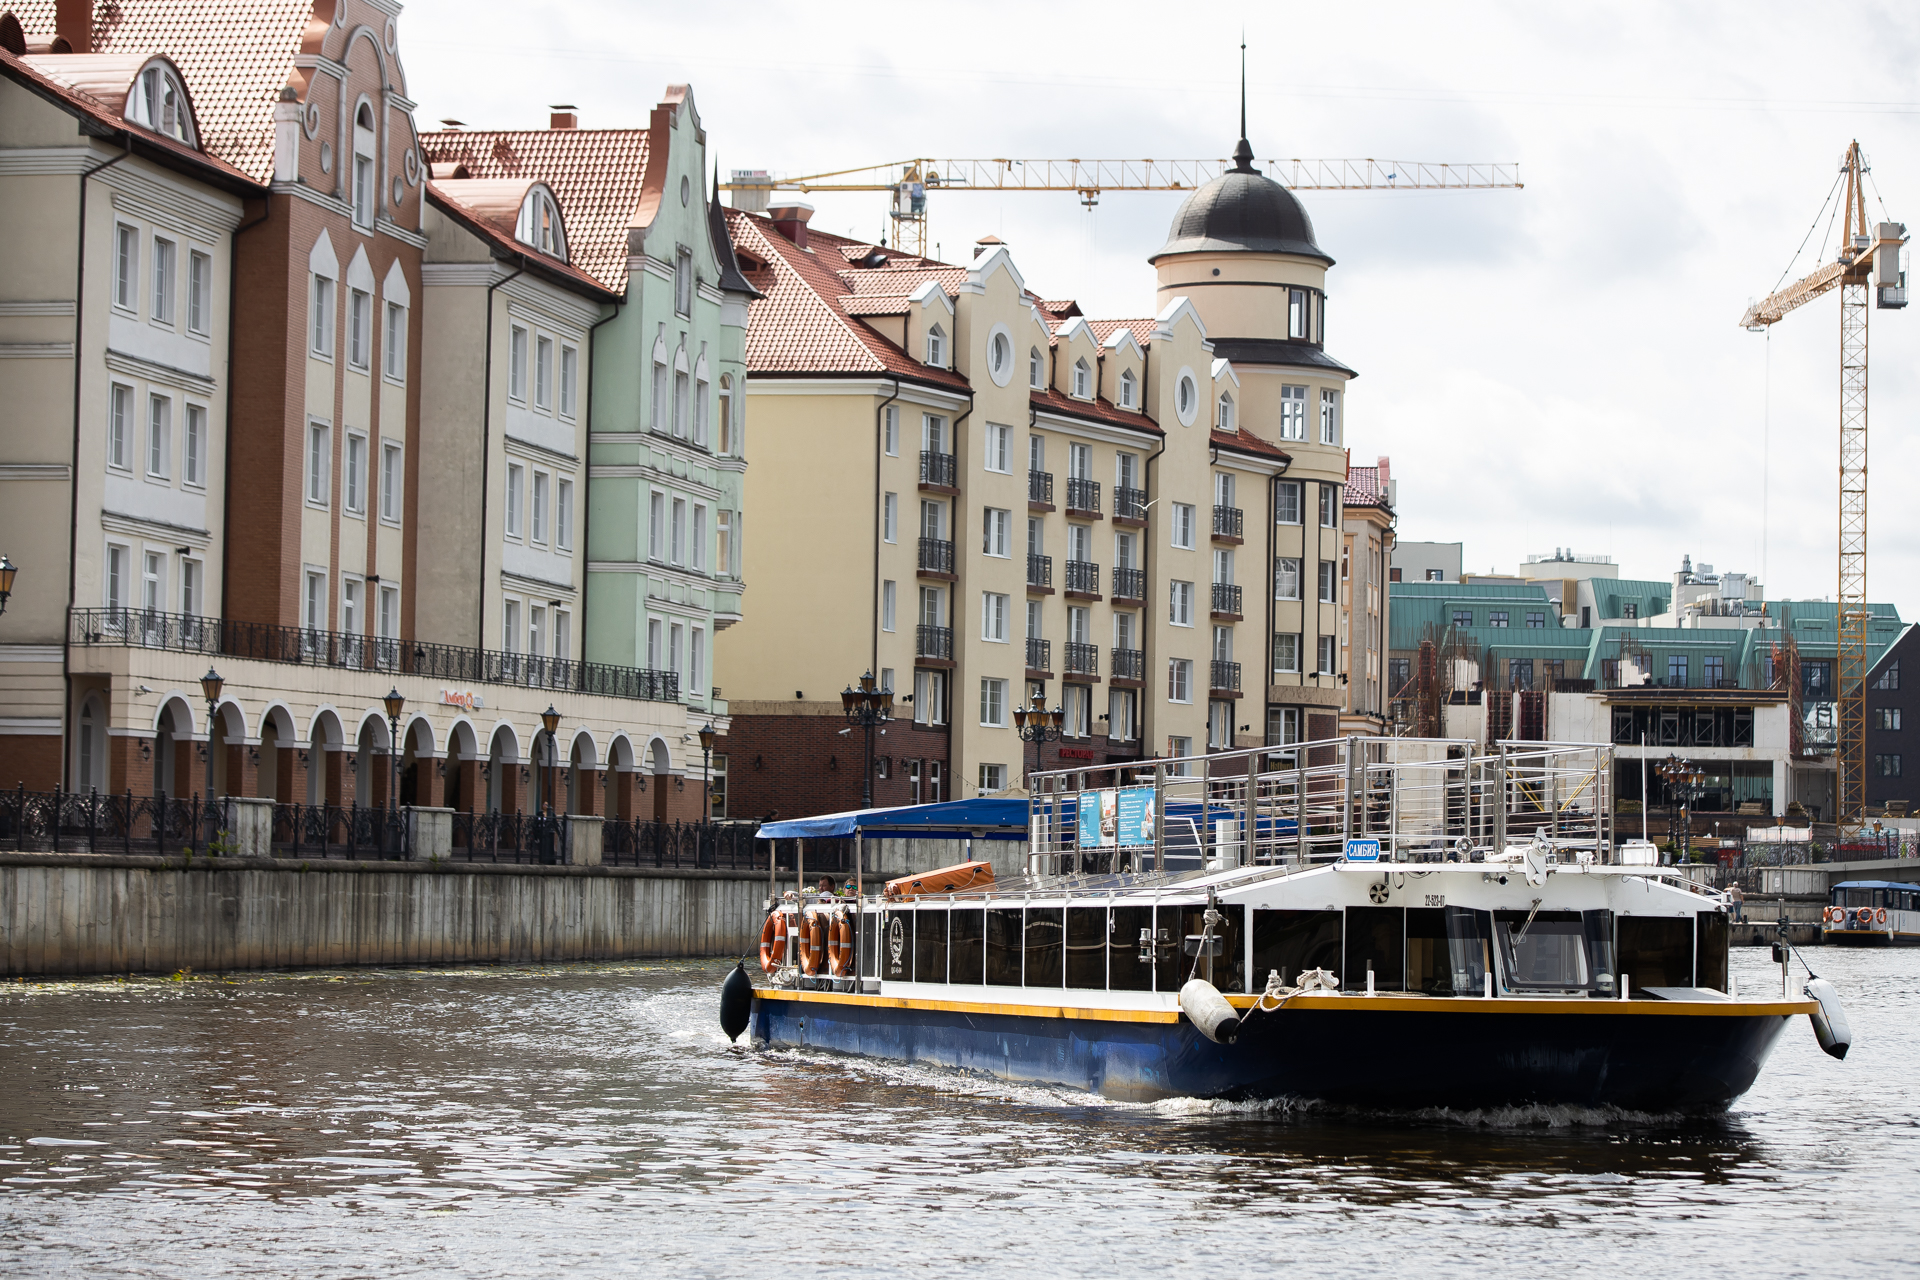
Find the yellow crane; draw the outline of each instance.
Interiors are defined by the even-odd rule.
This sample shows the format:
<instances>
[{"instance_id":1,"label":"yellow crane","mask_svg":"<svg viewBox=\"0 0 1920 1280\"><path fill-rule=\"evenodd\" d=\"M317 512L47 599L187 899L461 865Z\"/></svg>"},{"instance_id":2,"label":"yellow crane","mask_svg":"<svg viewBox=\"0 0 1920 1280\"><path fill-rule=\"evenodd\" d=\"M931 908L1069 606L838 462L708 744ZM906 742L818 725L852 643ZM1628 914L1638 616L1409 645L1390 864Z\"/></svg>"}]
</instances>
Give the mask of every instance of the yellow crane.
<instances>
[{"instance_id":1,"label":"yellow crane","mask_svg":"<svg viewBox=\"0 0 1920 1280\"><path fill-rule=\"evenodd\" d=\"M823 192L889 192L892 246L924 258L927 248L927 199L929 191L1071 191L1090 209L1106 191L1180 191L1198 188L1232 168L1233 160L946 159L922 157L864 167L796 176L776 176L761 170L735 170L722 189L733 193L733 207L760 213L784 195ZM1262 161L1267 177L1296 190L1397 190L1522 188L1518 164L1478 163L1458 164L1369 159L1289 159Z\"/></svg>"},{"instance_id":2,"label":"yellow crane","mask_svg":"<svg viewBox=\"0 0 1920 1280\"><path fill-rule=\"evenodd\" d=\"M1845 151L1836 188L1844 184L1843 202L1837 212L1842 234L1835 257L1815 271L1748 307L1740 325L1760 333L1799 307L1837 288L1841 289L1837 633L1838 751L1837 821L1845 833L1864 824L1866 766L1867 580L1868 337L1869 289L1878 309L1903 309L1907 300L1900 251L1908 239L1905 224L1880 220L1869 233L1865 187L1869 170L1857 140Z\"/></svg>"}]
</instances>

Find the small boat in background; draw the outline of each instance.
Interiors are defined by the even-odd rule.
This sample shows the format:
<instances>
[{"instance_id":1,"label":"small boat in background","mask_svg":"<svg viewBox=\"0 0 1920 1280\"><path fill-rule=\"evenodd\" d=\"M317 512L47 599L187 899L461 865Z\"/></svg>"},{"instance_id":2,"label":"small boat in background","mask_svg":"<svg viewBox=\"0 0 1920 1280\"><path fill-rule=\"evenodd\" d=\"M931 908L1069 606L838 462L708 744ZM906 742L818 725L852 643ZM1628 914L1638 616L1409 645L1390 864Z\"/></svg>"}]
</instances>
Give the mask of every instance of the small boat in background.
<instances>
[{"instance_id":1,"label":"small boat in background","mask_svg":"<svg viewBox=\"0 0 1920 1280\"><path fill-rule=\"evenodd\" d=\"M1920 884L1885 881L1846 881L1830 887L1830 903L1823 913L1822 939L1825 944L1851 946L1920 946Z\"/></svg>"}]
</instances>

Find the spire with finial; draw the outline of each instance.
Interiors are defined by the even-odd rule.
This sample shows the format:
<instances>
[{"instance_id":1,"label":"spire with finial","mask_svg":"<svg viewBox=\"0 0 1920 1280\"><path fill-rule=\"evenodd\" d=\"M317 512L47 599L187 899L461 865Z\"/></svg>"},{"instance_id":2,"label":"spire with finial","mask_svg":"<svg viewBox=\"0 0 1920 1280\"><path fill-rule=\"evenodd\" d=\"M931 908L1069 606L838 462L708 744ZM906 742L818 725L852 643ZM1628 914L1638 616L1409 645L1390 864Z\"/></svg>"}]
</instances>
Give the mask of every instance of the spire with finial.
<instances>
[{"instance_id":1,"label":"spire with finial","mask_svg":"<svg viewBox=\"0 0 1920 1280\"><path fill-rule=\"evenodd\" d=\"M1253 152L1247 136L1246 79L1246 44L1243 30L1240 48L1242 56L1241 85L1240 136L1232 157L1234 161L1234 172L1252 173L1257 172L1253 165Z\"/></svg>"}]
</instances>

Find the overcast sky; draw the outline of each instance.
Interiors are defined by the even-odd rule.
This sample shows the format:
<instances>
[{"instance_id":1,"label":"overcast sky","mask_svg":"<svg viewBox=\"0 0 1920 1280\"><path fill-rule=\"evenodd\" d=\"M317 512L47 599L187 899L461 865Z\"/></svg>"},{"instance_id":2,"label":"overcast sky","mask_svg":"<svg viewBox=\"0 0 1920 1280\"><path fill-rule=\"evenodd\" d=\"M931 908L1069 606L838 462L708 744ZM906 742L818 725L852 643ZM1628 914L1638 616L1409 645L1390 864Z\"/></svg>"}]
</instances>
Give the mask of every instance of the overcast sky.
<instances>
[{"instance_id":1,"label":"overcast sky","mask_svg":"<svg viewBox=\"0 0 1920 1280\"><path fill-rule=\"evenodd\" d=\"M1346 431L1356 464L1392 457L1403 540L1463 541L1469 570L1488 571L1558 547L1613 555L1626 577L1665 577L1686 553L1719 569L1764 573L1769 597L1830 597L1836 584L1838 295L1804 306L1764 337L1736 327L1745 304L1773 289L1826 199L1848 140L1861 140L1889 217L1920 227L1920 7L1781 3L1557 5L1085 5L501 4L491 0L410 0L401 47L423 128L453 116L477 128L544 127L549 103L576 103L585 127L642 126L667 82L688 81L721 165L802 174L926 154L971 157L1195 158L1227 155L1237 134L1238 44L1243 19L1249 48L1249 133L1257 156L1519 162L1524 191L1304 193L1320 245L1330 254L1328 350L1361 373L1350 393ZM1091 316L1149 315L1155 277L1144 259L1163 242L1178 194L1114 193L1089 213L1070 193L934 194L930 234L952 262L989 231L1007 240L1029 284L1045 297L1076 298ZM1871 314L1870 596L1920 617L1920 541L1908 496L1920 457L1919 308ZM817 197L817 226L876 239L885 230L884 195ZM1806 274L1838 243L1823 221L1792 273Z\"/></svg>"}]
</instances>

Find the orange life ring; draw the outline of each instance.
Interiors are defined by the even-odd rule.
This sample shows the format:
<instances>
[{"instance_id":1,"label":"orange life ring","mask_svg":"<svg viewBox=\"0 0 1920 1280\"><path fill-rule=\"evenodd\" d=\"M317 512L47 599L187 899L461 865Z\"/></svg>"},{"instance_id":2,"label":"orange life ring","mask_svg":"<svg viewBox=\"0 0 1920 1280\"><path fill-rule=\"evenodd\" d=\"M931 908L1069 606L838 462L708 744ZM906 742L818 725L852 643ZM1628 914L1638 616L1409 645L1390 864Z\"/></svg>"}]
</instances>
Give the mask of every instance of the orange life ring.
<instances>
[{"instance_id":1,"label":"orange life ring","mask_svg":"<svg viewBox=\"0 0 1920 1280\"><path fill-rule=\"evenodd\" d=\"M784 912L776 911L767 918L762 930L759 953L761 967L765 973L772 975L785 964L788 929Z\"/></svg>"},{"instance_id":2,"label":"orange life ring","mask_svg":"<svg viewBox=\"0 0 1920 1280\"><path fill-rule=\"evenodd\" d=\"M815 911L802 920L798 926L800 961L802 972L808 976L816 975L825 960L827 926L823 912Z\"/></svg>"},{"instance_id":3,"label":"orange life ring","mask_svg":"<svg viewBox=\"0 0 1920 1280\"><path fill-rule=\"evenodd\" d=\"M845 912L837 913L830 926L828 948L829 969L832 976L839 977L848 975L854 969L854 947L852 927Z\"/></svg>"},{"instance_id":4,"label":"orange life ring","mask_svg":"<svg viewBox=\"0 0 1920 1280\"><path fill-rule=\"evenodd\" d=\"M1883 907L1878 909L1875 913L1874 919L1876 924L1883 924L1887 923L1888 917L1888 913L1887 909Z\"/></svg>"},{"instance_id":5,"label":"orange life ring","mask_svg":"<svg viewBox=\"0 0 1920 1280\"><path fill-rule=\"evenodd\" d=\"M1860 908L1857 913L1859 919L1861 923L1871 923L1873 915L1872 908Z\"/></svg>"}]
</instances>

